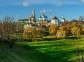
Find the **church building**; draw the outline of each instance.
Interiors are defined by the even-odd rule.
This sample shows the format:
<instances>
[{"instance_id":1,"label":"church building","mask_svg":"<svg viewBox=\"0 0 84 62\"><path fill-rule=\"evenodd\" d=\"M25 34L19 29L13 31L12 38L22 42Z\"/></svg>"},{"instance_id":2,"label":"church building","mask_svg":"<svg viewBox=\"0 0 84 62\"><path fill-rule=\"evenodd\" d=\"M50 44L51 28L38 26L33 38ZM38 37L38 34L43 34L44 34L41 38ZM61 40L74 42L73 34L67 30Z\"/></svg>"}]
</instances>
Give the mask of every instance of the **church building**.
<instances>
[{"instance_id":1,"label":"church building","mask_svg":"<svg viewBox=\"0 0 84 62\"><path fill-rule=\"evenodd\" d=\"M53 17L52 21L51 19L51 24L54 24L59 25L59 20L56 16L54 17Z\"/></svg>"},{"instance_id":2,"label":"church building","mask_svg":"<svg viewBox=\"0 0 84 62\"><path fill-rule=\"evenodd\" d=\"M36 18L35 9L34 11L33 9L32 14L28 19L20 19L19 22L24 23L22 22L26 23L24 25L24 29L26 29L28 27L35 27L33 28L38 27L47 26L51 24L53 24L60 25L60 21L59 20L56 16L54 17L50 20L49 21L48 16L43 13L44 14L40 15L40 16L37 20ZM65 22L65 18L63 16L61 21L64 22Z\"/></svg>"}]
</instances>

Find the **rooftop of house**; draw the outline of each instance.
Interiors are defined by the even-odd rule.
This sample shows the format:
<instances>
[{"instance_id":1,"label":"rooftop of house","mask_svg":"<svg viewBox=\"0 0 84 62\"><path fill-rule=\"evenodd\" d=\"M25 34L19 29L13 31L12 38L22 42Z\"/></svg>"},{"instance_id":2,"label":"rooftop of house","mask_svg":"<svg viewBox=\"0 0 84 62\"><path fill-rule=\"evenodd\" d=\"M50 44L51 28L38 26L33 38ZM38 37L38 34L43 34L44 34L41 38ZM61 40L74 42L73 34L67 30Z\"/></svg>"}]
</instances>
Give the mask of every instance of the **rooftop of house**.
<instances>
[{"instance_id":1,"label":"rooftop of house","mask_svg":"<svg viewBox=\"0 0 84 62\"><path fill-rule=\"evenodd\" d=\"M59 19L56 17L56 16L52 18L54 19Z\"/></svg>"}]
</instances>

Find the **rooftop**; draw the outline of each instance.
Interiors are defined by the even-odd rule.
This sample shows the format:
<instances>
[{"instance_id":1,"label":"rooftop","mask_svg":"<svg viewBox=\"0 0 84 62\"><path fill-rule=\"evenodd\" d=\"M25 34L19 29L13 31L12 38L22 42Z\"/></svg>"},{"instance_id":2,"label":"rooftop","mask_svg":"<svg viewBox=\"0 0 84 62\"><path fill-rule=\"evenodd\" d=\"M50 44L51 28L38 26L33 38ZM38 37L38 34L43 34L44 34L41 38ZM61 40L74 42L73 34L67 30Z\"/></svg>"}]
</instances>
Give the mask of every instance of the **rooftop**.
<instances>
[{"instance_id":1,"label":"rooftop","mask_svg":"<svg viewBox=\"0 0 84 62\"><path fill-rule=\"evenodd\" d=\"M21 19L18 21L28 21L30 19Z\"/></svg>"}]
</instances>

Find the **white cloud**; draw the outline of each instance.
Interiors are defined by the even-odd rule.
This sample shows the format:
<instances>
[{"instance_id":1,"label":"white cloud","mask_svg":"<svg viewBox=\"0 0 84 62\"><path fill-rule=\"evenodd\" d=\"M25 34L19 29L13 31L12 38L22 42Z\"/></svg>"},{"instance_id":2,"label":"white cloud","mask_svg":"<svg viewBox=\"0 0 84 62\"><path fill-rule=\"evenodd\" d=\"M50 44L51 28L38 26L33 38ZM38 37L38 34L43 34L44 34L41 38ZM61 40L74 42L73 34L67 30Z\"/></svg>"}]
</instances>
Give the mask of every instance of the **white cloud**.
<instances>
[{"instance_id":1,"label":"white cloud","mask_svg":"<svg viewBox=\"0 0 84 62\"><path fill-rule=\"evenodd\" d=\"M59 2L55 2L57 3L52 3L53 5L57 6L61 6L65 3Z\"/></svg>"},{"instance_id":2,"label":"white cloud","mask_svg":"<svg viewBox=\"0 0 84 62\"><path fill-rule=\"evenodd\" d=\"M26 7L30 5L28 2L29 1L25 1L21 4L25 7Z\"/></svg>"},{"instance_id":3,"label":"white cloud","mask_svg":"<svg viewBox=\"0 0 84 62\"><path fill-rule=\"evenodd\" d=\"M47 11L44 9L43 9L39 12L44 13Z\"/></svg>"},{"instance_id":4,"label":"white cloud","mask_svg":"<svg viewBox=\"0 0 84 62\"><path fill-rule=\"evenodd\" d=\"M83 1L84 3L84 0L52 0L54 1L50 0L6 0L4 3L4 0L0 0L0 6L3 5L21 5L25 7L28 7L30 5L36 5L45 4L49 4L57 6L70 5L78 5L82 4Z\"/></svg>"},{"instance_id":5,"label":"white cloud","mask_svg":"<svg viewBox=\"0 0 84 62\"><path fill-rule=\"evenodd\" d=\"M81 0L81 2L84 2L84 0Z\"/></svg>"}]
</instances>

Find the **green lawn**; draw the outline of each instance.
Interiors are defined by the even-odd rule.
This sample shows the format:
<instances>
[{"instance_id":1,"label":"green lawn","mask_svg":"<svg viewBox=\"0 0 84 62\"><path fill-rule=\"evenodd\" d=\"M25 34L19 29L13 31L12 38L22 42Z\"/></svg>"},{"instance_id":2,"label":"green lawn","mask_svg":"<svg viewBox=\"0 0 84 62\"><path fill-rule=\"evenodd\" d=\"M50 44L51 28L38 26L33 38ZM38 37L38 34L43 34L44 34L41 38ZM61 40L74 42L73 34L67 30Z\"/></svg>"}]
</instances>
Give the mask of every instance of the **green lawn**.
<instances>
[{"instance_id":1,"label":"green lawn","mask_svg":"<svg viewBox=\"0 0 84 62\"><path fill-rule=\"evenodd\" d=\"M34 42L19 42L21 41L16 42L16 46L15 44L14 47L11 49L7 47L9 46L5 45L4 47L2 43L0 46L0 62L78 62L79 60L79 55L81 59L81 53L78 54L78 47L80 48L79 52L82 51L83 51L84 47L84 39L81 39L75 40L75 43L74 41L70 39L65 39L67 40L62 40L48 41Z\"/></svg>"}]
</instances>

